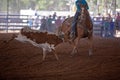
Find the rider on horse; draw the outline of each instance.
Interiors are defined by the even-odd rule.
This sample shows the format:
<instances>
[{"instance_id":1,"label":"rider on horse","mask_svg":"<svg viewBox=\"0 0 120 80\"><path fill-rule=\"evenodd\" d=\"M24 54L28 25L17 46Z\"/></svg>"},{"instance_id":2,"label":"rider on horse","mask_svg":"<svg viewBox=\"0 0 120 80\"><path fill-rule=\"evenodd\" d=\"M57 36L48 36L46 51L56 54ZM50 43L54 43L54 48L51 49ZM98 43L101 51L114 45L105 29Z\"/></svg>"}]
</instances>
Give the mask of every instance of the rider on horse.
<instances>
[{"instance_id":1,"label":"rider on horse","mask_svg":"<svg viewBox=\"0 0 120 80\"><path fill-rule=\"evenodd\" d=\"M71 28L70 38L73 40L76 38L76 26L78 18L79 15L80 17L81 13L81 7L82 5L86 7L87 11L89 9L88 5L86 1L87 0L76 0L75 5L76 3L76 7L77 9L75 14L74 17Z\"/></svg>"}]
</instances>

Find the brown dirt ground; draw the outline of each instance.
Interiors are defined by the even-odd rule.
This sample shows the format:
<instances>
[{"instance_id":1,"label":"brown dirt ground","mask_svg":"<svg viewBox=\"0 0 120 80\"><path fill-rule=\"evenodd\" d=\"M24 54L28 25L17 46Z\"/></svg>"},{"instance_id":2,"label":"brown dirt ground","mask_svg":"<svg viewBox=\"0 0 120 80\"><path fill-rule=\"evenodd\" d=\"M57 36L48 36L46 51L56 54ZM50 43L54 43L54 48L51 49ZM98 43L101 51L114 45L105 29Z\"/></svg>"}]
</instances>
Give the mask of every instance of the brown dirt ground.
<instances>
[{"instance_id":1,"label":"brown dirt ground","mask_svg":"<svg viewBox=\"0 0 120 80\"><path fill-rule=\"evenodd\" d=\"M71 51L71 47L69 44L65 43L63 43L59 45L56 47L56 51L60 59L61 60L57 61L52 53L49 53L47 56L45 61L43 63L42 60L42 49L40 48L35 47L28 43L22 43L18 41L14 40L7 42L8 41L11 39L11 35L13 34L2 34L1 32L0 37L0 80L120 80L120 38L103 38L94 36L93 47L93 54L92 56L88 56L88 50L87 39L82 39L78 46L79 50L79 53L72 57L71 57L70 53Z\"/></svg>"}]
</instances>

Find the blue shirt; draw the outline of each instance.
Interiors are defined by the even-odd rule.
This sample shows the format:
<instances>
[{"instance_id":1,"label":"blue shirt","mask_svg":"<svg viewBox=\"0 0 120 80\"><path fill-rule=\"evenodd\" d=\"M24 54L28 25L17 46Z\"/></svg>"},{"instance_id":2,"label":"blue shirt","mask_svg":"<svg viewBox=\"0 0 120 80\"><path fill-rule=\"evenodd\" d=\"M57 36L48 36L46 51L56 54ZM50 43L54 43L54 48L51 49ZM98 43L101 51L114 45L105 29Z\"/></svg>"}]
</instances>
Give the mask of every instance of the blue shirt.
<instances>
[{"instance_id":1,"label":"blue shirt","mask_svg":"<svg viewBox=\"0 0 120 80\"><path fill-rule=\"evenodd\" d=\"M85 5L86 5L86 8L89 9L88 5L86 1L87 0L76 0L75 5L76 3L77 11L81 11L81 9L80 4Z\"/></svg>"}]
</instances>

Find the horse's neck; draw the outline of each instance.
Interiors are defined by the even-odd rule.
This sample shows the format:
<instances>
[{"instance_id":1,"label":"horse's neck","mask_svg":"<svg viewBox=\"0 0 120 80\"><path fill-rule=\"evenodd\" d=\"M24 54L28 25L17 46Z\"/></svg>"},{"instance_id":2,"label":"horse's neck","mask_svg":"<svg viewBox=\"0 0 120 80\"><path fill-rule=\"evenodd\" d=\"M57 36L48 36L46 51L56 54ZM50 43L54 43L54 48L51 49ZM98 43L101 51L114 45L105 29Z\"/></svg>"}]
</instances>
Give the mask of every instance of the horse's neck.
<instances>
[{"instance_id":1,"label":"horse's neck","mask_svg":"<svg viewBox=\"0 0 120 80\"><path fill-rule=\"evenodd\" d=\"M85 22L86 16L85 10L86 9L82 8L81 13L78 18L78 22L81 23Z\"/></svg>"},{"instance_id":2,"label":"horse's neck","mask_svg":"<svg viewBox=\"0 0 120 80\"><path fill-rule=\"evenodd\" d=\"M85 29L85 27L89 29L92 29L93 24L92 23L89 13L87 10L88 9L83 8L77 22L78 25L82 25L82 27L84 27Z\"/></svg>"}]
</instances>

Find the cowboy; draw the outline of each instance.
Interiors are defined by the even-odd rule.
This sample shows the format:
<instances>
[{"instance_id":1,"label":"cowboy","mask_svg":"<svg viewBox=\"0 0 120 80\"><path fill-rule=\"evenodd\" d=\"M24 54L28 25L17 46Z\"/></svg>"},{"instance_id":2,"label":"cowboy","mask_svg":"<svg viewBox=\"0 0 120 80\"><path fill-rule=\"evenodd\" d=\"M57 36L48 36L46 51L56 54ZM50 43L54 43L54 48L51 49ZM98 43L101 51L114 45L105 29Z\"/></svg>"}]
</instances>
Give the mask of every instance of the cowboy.
<instances>
[{"instance_id":1,"label":"cowboy","mask_svg":"<svg viewBox=\"0 0 120 80\"><path fill-rule=\"evenodd\" d=\"M78 18L78 17L81 13L81 5L85 6L87 10L89 9L88 5L86 1L87 0L76 0L75 4L77 9L75 14L74 17L71 28L70 38L74 40L76 37L75 33L76 35L76 26Z\"/></svg>"}]
</instances>

